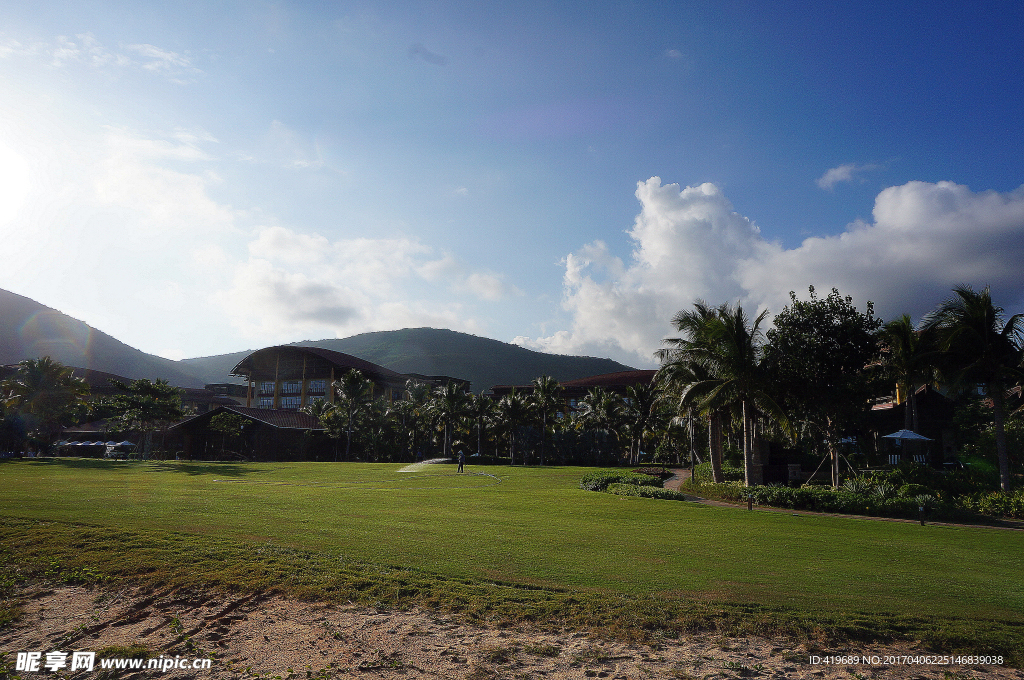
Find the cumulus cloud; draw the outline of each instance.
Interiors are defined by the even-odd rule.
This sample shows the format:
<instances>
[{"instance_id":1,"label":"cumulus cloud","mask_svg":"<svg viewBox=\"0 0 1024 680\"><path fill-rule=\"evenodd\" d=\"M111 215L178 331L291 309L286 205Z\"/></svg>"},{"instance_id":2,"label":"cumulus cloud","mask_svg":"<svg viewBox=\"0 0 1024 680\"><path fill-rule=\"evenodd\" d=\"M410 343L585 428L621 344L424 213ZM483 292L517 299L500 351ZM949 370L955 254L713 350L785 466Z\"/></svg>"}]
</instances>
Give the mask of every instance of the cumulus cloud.
<instances>
[{"instance_id":1,"label":"cumulus cloud","mask_svg":"<svg viewBox=\"0 0 1024 680\"><path fill-rule=\"evenodd\" d=\"M837 183L844 182L852 182L856 180L858 175L862 173L878 169L881 166L870 164L858 165L854 163L849 163L828 170L821 177L816 180L817 185L821 188L827 190L832 190Z\"/></svg>"},{"instance_id":2,"label":"cumulus cloud","mask_svg":"<svg viewBox=\"0 0 1024 680\"><path fill-rule=\"evenodd\" d=\"M883 190L876 199L872 223L855 222L837 236L809 238L792 250L764 239L753 222L735 212L724 194L711 183L683 189L654 177L637 185L641 210L629 232L633 250L628 263L613 255L602 241L589 244L566 256L562 306L571 314L571 327L541 338L518 338L518 344L554 352L600 354L638 365L653 365L652 354L673 331L668 323L674 313L701 298L710 303L739 302L749 309L781 310L788 301L788 291L805 293L809 284L825 291L834 286L863 305L870 299L884 318L906 312L918 317L935 306L957 284L992 285L996 294L1016 303L1024 302L1024 282L1019 275L1019 263L1024 260L1024 187L1010 193L980 192L949 182L914 182Z\"/></svg>"},{"instance_id":3,"label":"cumulus cloud","mask_svg":"<svg viewBox=\"0 0 1024 680\"><path fill-rule=\"evenodd\" d=\"M479 330L466 305L474 299L496 301L518 291L491 272L473 271L451 254L440 252L416 240L404 238L383 239L361 238L331 239L320 234L307 234L279 226L262 228L248 246L248 260L235 264L233 283L216 297L237 327L249 336L284 340L321 334L342 336L365 331L390 329L413 325L438 325L471 332Z\"/></svg>"}]
</instances>

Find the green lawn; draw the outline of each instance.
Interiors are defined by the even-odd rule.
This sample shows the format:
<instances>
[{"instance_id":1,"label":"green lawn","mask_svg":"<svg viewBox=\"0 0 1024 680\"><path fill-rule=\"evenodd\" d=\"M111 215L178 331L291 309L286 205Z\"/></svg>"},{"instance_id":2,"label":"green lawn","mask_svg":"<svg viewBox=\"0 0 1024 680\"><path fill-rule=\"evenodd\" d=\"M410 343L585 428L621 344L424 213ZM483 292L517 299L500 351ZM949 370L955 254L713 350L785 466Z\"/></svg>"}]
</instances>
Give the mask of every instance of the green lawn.
<instances>
[{"instance_id":1,"label":"green lawn","mask_svg":"<svg viewBox=\"0 0 1024 680\"><path fill-rule=\"evenodd\" d=\"M400 472L402 465L313 463L245 464L128 463L72 459L0 461L0 517L11 518L0 529L11 560L29 553L46 556L45 540L27 549L29 537L70 525L83 525L82 549L100 544L107 533L130 545L121 561L129 565L136 559L165 560L155 548L147 552L145 536L155 544L170 537L193 550L223 541L330 556L335 562L403 569L456 581L513 584L554 591L671 602L737 603L826 618L936 617L950 621L1007 626L1012 638L1024 627L1024 532L984 528L961 528L708 507L672 501L622 497L578 490L578 480L587 470L576 468L467 467L468 475L455 475L453 466L430 466L418 472ZM55 525L27 524L21 520L48 520ZM135 572L155 569L149 562Z\"/></svg>"}]
</instances>

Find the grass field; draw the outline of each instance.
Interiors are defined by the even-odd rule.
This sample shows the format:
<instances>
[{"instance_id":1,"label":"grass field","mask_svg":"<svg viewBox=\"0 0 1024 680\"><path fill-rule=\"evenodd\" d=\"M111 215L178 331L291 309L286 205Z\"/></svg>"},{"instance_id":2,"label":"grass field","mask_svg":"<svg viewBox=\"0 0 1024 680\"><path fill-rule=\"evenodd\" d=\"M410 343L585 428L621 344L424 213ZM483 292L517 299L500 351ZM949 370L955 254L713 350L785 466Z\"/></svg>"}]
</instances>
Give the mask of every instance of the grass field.
<instances>
[{"instance_id":1,"label":"grass field","mask_svg":"<svg viewBox=\"0 0 1024 680\"><path fill-rule=\"evenodd\" d=\"M867 636L901 634L936 640L942 646L977 644L1020 650L1024 618L1024 532L738 510L580 491L576 485L587 469L478 467L458 476L451 465L433 465L408 473L391 464L210 464L110 462L81 459L0 461L0 536L7 561L28 573L46 563L94 575L216 583L243 588L272 586L311 596L328 596L341 585L321 575L346 564L371 591L376 574L390 574L396 602L404 589L421 595L423 581L463 584L466 590L497 582L552 600L586 599L588 608L643 602L642 608L717 610L736 619L757 611L761 620L832 621L842 630L862 630ZM394 582L393 569L412 575ZM435 591L434 604L446 605Z\"/></svg>"}]
</instances>

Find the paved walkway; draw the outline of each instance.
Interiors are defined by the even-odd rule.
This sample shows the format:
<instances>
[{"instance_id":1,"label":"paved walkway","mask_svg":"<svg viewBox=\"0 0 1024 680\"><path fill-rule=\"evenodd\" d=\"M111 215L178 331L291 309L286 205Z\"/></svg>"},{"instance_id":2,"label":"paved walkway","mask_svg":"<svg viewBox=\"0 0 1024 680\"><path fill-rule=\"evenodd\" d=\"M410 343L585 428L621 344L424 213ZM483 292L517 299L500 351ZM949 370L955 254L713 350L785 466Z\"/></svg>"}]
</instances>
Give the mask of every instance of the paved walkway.
<instances>
[{"instance_id":1,"label":"paved walkway","mask_svg":"<svg viewBox=\"0 0 1024 680\"><path fill-rule=\"evenodd\" d=\"M843 514L826 513L756 505L756 510L780 513L787 513L796 516L823 516L918 524L919 520ZM925 521L930 525L956 527L989 528L1024 531L1024 521L1008 519L994 520L992 524L967 524L933 521ZM663 488L680 491L683 484L690 479L691 471L687 468L672 468L673 476L664 481ZM684 493L686 500L712 506L736 509L745 509L745 503L735 503L709 499Z\"/></svg>"}]
</instances>

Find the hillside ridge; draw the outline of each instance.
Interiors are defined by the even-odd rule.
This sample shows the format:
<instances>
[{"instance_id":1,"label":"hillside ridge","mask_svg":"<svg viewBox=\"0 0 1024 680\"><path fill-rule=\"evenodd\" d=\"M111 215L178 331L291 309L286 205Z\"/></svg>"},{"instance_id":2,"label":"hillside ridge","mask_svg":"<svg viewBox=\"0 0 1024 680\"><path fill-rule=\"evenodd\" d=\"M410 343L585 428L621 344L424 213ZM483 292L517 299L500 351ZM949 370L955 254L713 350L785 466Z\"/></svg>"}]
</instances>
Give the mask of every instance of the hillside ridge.
<instances>
[{"instance_id":1,"label":"hillside ridge","mask_svg":"<svg viewBox=\"0 0 1024 680\"><path fill-rule=\"evenodd\" d=\"M502 341L452 330L421 327L369 332L343 338L298 341L286 344L293 346L316 346L352 355L398 372L428 375L446 375L470 381L473 392L485 391L496 385L523 385L544 374L561 381L634 369L611 359L593 357L547 354ZM66 365L110 373L128 378L165 379L180 387L201 387L206 384L237 381L228 374L252 349L211 356L190 358L176 361L149 354L128 345L82 321L19 294L0 289L0 365L14 364L26 359L48 356Z\"/></svg>"}]
</instances>

